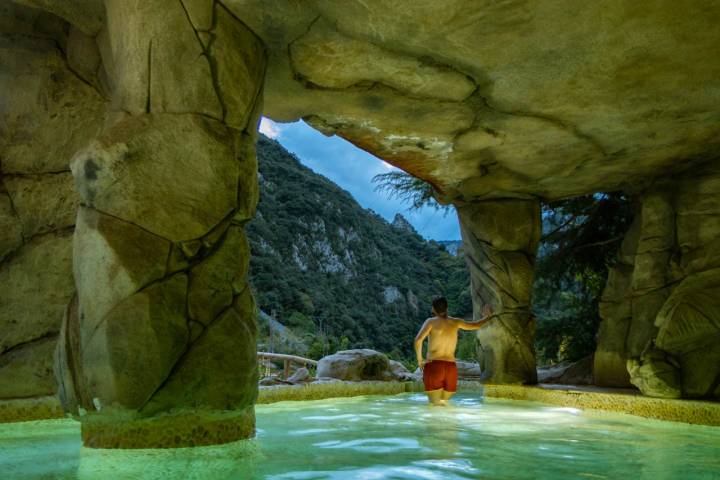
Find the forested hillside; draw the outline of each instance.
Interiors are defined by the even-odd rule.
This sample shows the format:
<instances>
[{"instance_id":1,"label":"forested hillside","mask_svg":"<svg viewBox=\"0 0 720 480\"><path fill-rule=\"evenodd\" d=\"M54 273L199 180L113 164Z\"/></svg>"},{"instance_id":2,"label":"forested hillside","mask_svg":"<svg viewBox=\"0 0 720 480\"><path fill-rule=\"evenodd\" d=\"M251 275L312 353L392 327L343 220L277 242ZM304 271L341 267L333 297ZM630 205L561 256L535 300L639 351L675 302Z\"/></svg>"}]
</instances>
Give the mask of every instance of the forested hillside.
<instances>
[{"instance_id":1,"label":"forested hillside","mask_svg":"<svg viewBox=\"0 0 720 480\"><path fill-rule=\"evenodd\" d=\"M441 294L448 297L451 315L470 317L472 311L467 270L463 258L448 253L445 246L424 240L398 216L392 225L370 210L363 209L349 194L330 181L307 168L275 141L261 137L257 145L261 196L256 217L247 228L252 250L251 279L259 308L290 329L307 347L305 354L315 358L339 348L367 347L377 349L399 359L412 359L412 340L423 320L429 316L432 296ZM261 341L267 340L269 324L266 320L260 324L265 330ZM469 336L464 343L466 351L473 348ZM468 357L470 351L459 353Z\"/></svg>"}]
</instances>

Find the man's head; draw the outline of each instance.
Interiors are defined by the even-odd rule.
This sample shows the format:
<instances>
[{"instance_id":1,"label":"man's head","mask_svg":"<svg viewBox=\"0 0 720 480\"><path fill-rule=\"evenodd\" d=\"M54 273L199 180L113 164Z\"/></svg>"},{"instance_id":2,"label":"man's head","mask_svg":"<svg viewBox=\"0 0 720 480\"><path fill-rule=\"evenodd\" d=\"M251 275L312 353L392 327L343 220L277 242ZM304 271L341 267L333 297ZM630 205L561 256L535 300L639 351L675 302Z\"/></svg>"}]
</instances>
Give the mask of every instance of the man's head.
<instances>
[{"instance_id":1,"label":"man's head","mask_svg":"<svg viewBox=\"0 0 720 480\"><path fill-rule=\"evenodd\" d=\"M432 308L435 315L442 316L447 316L448 306L447 299L442 296L437 296L433 298L432 304Z\"/></svg>"}]
</instances>

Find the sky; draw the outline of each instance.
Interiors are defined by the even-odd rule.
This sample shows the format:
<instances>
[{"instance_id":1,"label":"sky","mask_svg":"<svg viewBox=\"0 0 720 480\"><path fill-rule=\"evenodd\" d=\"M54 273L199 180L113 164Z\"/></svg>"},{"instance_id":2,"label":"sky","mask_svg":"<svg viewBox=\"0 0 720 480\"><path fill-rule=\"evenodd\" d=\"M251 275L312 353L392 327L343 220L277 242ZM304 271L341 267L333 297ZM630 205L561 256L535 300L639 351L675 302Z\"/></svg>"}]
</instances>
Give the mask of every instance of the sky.
<instances>
[{"instance_id":1,"label":"sky","mask_svg":"<svg viewBox=\"0 0 720 480\"><path fill-rule=\"evenodd\" d=\"M457 218L453 210L445 214L432 208L426 207L418 211L408 212L409 204L402 202L383 193L374 191L375 185L371 180L377 174L388 172L397 168L356 147L338 136L327 137L301 121L290 123L277 123L263 117L260 124L260 132L276 140L289 151L295 154L303 164L318 173L328 178L350 193L362 207L371 209L389 221L393 219L396 213L401 213L424 238L438 240L460 240L460 233Z\"/></svg>"}]
</instances>

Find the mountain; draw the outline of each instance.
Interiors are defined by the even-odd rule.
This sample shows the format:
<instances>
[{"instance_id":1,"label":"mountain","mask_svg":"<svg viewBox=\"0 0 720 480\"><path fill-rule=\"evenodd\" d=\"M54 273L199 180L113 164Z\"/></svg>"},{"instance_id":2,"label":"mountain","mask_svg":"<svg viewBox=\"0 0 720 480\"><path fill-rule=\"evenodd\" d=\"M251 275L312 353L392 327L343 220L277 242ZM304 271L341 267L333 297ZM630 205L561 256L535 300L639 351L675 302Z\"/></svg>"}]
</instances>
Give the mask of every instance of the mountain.
<instances>
[{"instance_id":1,"label":"mountain","mask_svg":"<svg viewBox=\"0 0 720 480\"><path fill-rule=\"evenodd\" d=\"M417 233L417 232L407 219L401 214L397 213L394 218L391 224L394 228L404 231L412 233Z\"/></svg>"},{"instance_id":2,"label":"mountain","mask_svg":"<svg viewBox=\"0 0 720 480\"><path fill-rule=\"evenodd\" d=\"M307 350L296 352L317 357L340 348L374 348L399 359L413 359L412 340L425 318L429 317L431 300L434 295L446 295L450 304L450 313L459 316L472 315L468 273L463 259L450 254L437 242L424 240L400 214L392 225L372 211L362 208L351 195L326 178L311 171L275 141L261 136L257 145L261 196L256 217L246 226L252 252L251 281L259 308L307 343ZM261 319L261 342L267 342L272 326Z\"/></svg>"}]
</instances>

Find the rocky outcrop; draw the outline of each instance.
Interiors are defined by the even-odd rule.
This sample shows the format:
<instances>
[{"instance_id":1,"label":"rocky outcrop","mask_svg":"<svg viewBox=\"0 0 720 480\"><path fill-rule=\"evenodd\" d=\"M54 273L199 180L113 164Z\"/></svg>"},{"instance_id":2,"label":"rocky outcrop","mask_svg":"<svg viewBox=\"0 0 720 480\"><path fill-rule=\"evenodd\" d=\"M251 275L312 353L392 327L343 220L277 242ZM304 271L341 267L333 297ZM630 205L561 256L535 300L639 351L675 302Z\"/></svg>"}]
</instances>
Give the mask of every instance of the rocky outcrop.
<instances>
[{"instance_id":1,"label":"rocky outcrop","mask_svg":"<svg viewBox=\"0 0 720 480\"><path fill-rule=\"evenodd\" d=\"M465 256L470 271L474 317L479 320L484 305L491 305L495 313L492 320L478 331L481 370L483 380L493 383L536 383L537 379L534 348L534 324L530 314L530 297L533 278L533 266L541 234L539 202L533 201L505 199L458 206L458 213L465 250Z\"/></svg>"},{"instance_id":2,"label":"rocky outcrop","mask_svg":"<svg viewBox=\"0 0 720 480\"><path fill-rule=\"evenodd\" d=\"M410 222L401 214L397 213L394 217L391 225L398 230L409 233L417 234L417 232Z\"/></svg>"},{"instance_id":3,"label":"rocky outcrop","mask_svg":"<svg viewBox=\"0 0 720 480\"><path fill-rule=\"evenodd\" d=\"M717 166L711 165L671 180L660 181L638 196L638 206L635 220L623 241L618 264L610 273L600 308L602 319L594 368L596 381L599 385L622 386L633 384L649 395L670 397L685 396L689 397L720 396L720 308L720 255L720 171Z\"/></svg>"}]
</instances>

